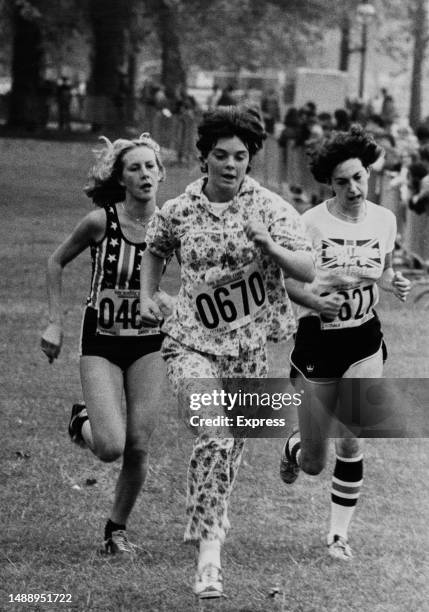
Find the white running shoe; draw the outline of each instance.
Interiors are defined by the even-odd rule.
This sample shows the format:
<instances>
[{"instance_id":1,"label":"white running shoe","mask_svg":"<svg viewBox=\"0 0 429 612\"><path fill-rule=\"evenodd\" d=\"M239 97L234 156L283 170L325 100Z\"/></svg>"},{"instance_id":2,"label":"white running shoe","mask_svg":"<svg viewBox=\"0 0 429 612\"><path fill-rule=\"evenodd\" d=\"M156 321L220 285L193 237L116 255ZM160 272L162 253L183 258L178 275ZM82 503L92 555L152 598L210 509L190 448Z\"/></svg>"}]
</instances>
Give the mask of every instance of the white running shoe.
<instances>
[{"instance_id":1,"label":"white running shoe","mask_svg":"<svg viewBox=\"0 0 429 612\"><path fill-rule=\"evenodd\" d=\"M293 484L296 480L299 474L300 468L295 459L291 455L289 451L289 443L292 438L299 435L299 430L295 429L285 442L282 452L280 462L280 476L283 482L287 484Z\"/></svg>"},{"instance_id":2,"label":"white running shoe","mask_svg":"<svg viewBox=\"0 0 429 612\"><path fill-rule=\"evenodd\" d=\"M349 561L353 556L351 548L347 541L344 537L338 535L334 535L333 537L327 539L328 551L329 555L333 558L337 560L344 561Z\"/></svg>"},{"instance_id":3,"label":"white running shoe","mask_svg":"<svg viewBox=\"0 0 429 612\"><path fill-rule=\"evenodd\" d=\"M72 406L71 416L68 428L68 432L71 439L75 444L85 449L87 446L84 439L82 435L82 426L85 421L88 420L88 415L85 403L77 403Z\"/></svg>"},{"instance_id":4,"label":"white running shoe","mask_svg":"<svg viewBox=\"0 0 429 612\"><path fill-rule=\"evenodd\" d=\"M223 596L222 572L220 568L208 562L201 570L197 571L193 590L195 595L201 599L218 598Z\"/></svg>"},{"instance_id":5,"label":"white running shoe","mask_svg":"<svg viewBox=\"0 0 429 612\"><path fill-rule=\"evenodd\" d=\"M113 530L111 536L104 541L104 550L106 554L110 554L115 555L117 554L131 556L135 555L135 546L128 540L127 531L119 529L119 530Z\"/></svg>"}]
</instances>

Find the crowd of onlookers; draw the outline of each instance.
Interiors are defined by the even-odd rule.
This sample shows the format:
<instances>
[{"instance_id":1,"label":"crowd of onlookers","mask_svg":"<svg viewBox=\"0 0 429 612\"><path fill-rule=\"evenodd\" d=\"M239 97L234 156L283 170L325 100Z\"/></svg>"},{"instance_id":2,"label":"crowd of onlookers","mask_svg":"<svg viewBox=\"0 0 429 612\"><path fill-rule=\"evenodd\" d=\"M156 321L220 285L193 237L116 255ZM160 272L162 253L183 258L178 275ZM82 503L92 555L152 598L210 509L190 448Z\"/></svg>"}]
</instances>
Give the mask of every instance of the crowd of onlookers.
<instances>
[{"instance_id":1,"label":"crowd of onlookers","mask_svg":"<svg viewBox=\"0 0 429 612\"><path fill-rule=\"evenodd\" d=\"M373 199L379 201L383 194L382 183L386 192L386 176L390 179L391 183L399 192L402 200L406 200L412 210L418 213L429 211L429 121L422 122L414 132L404 119L400 121L392 96L382 89L382 103L376 104L378 100L365 104L357 100L348 100L343 108L336 109L333 113L325 112L318 112L316 104L310 101L300 108L290 107L285 114L282 128L278 136L278 142L281 152L282 162L285 167L293 167L294 159L303 152L310 154L313 147L334 130L347 131L352 123L360 123L373 134L375 138L384 148L385 154L382 160L372 169ZM305 198L306 185L293 184L293 177L288 176L292 191ZM419 194L423 186L427 191L427 195ZM310 196L308 204L315 203ZM427 176L427 181L421 181Z\"/></svg>"},{"instance_id":2,"label":"crowd of onlookers","mask_svg":"<svg viewBox=\"0 0 429 612\"><path fill-rule=\"evenodd\" d=\"M131 99L127 75L119 75L117 89L112 93L110 104L118 125L141 124L162 141L166 134L176 153L178 162L188 162L193 150L195 124L202 110L245 102L258 105L268 134L278 142L282 182L286 182L294 200L312 205L325 194L314 192L314 183L306 167L306 157L317 144L334 130L347 131L352 123L359 123L365 126L385 149L385 156L373 171L373 199L380 200L386 187L387 175L405 202L418 214L429 210L429 118L420 124L414 132L404 120L399 119L393 97L384 87L372 101L346 100L345 104L332 112L320 111L315 102L309 101L301 107L289 106L284 113L278 90L271 86L256 96L254 91L239 91L231 84L221 86L215 83L204 101L198 100L183 86L179 86L172 92L156 81L147 79L135 98ZM65 74L58 79L45 79L40 86L39 124L44 128L53 120L61 131L72 130L72 122L92 122L86 81L77 74L73 80Z\"/></svg>"},{"instance_id":3,"label":"crowd of onlookers","mask_svg":"<svg viewBox=\"0 0 429 612\"><path fill-rule=\"evenodd\" d=\"M278 144L283 175L292 200L311 206L327 195L325 191L315 184L308 169L307 156L320 141L334 131L346 131L354 123L362 124L370 131L385 150L385 156L372 169L369 195L373 201L382 203L383 198L397 198L398 206L407 207L419 214L429 210L429 118L413 131L406 121L399 118L394 99L385 87L381 89L379 94L369 102L347 99L344 105L331 112L319 111L315 102L310 101L298 108L290 106L282 116L282 106L278 92L273 88L267 88L258 98L247 91L237 92L231 84L221 87L215 83L204 104L198 104L194 97L187 92L186 88L179 88L175 94L173 103L168 99L164 88L160 85L143 88L139 99L145 107L151 106L159 112L175 115L180 135L176 140L178 161L186 160L185 150L192 150L193 127L196 115L203 110L212 109L220 105L232 105L243 101L258 105L265 122L266 131Z\"/></svg>"}]
</instances>

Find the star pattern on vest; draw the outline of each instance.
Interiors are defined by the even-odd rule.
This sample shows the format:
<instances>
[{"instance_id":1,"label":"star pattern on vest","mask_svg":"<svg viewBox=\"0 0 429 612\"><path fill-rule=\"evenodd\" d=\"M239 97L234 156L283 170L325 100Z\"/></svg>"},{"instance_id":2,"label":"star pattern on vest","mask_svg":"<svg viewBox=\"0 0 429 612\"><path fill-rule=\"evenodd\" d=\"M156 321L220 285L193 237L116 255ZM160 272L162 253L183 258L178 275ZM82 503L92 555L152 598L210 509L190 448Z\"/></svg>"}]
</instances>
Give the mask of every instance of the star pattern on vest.
<instances>
[{"instance_id":1,"label":"star pattern on vest","mask_svg":"<svg viewBox=\"0 0 429 612\"><path fill-rule=\"evenodd\" d=\"M105 208L107 215L107 239L106 250L104 260L104 277L103 286L107 288L112 288L117 285L120 280L129 287L139 288L141 261L146 245L145 241L134 246L123 239L117 215L115 206L109 206ZM133 259L131 266L132 270L129 269L130 263L130 253L134 252ZM122 266L126 266L127 272L125 275ZM128 280L124 278L129 273ZM120 264L121 259L124 261Z\"/></svg>"}]
</instances>

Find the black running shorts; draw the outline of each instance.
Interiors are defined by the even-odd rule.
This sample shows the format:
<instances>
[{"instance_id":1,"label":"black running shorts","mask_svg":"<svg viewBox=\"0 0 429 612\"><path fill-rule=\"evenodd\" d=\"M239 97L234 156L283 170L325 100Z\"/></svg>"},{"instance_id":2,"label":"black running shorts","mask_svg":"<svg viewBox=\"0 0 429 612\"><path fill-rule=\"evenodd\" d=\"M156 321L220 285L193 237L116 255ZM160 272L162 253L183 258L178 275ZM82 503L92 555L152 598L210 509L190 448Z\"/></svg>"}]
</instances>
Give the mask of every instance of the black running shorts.
<instances>
[{"instance_id":1,"label":"black running shorts","mask_svg":"<svg viewBox=\"0 0 429 612\"><path fill-rule=\"evenodd\" d=\"M380 322L377 314L361 326L337 330L322 330L320 326L320 319L315 316L300 318L295 340L295 345L290 356L291 368L290 375L292 379L297 377L299 372L308 380L323 379L322 383L341 378L350 366L375 354L382 345L384 362L387 357L387 351L383 339Z\"/></svg>"},{"instance_id":2,"label":"black running shorts","mask_svg":"<svg viewBox=\"0 0 429 612\"><path fill-rule=\"evenodd\" d=\"M119 367L124 371L128 369L132 364L140 358L150 353L159 351L161 347L163 336L162 334L151 335L138 337L114 337L96 333L97 325L97 311L91 307L87 307L85 311L82 326L81 340L80 344L81 348L80 353L83 356L98 356L106 359Z\"/></svg>"}]
</instances>

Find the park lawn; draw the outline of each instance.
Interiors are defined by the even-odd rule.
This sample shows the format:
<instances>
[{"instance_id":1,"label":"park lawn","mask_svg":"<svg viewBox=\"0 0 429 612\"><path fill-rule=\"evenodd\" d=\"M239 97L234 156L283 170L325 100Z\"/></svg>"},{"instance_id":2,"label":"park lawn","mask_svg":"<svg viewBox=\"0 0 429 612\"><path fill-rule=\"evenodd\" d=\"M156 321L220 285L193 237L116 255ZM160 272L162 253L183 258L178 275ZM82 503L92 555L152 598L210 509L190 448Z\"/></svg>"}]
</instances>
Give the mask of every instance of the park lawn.
<instances>
[{"instance_id":1,"label":"park lawn","mask_svg":"<svg viewBox=\"0 0 429 612\"><path fill-rule=\"evenodd\" d=\"M165 403L160 408L160 424L154 436L149 476L129 522L130 536L140 548L134 562L110 559L98 554L104 523L108 515L119 465L102 463L70 443L66 431L71 404L81 398L77 352L82 304L91 279L88 252L69 265L65 274L65 340L61 358L50 367L39 349L40 332L46 324L44 268L47 256L92 204L80 193L91 158L92 144L1 140L1 223L2 287L0 348L2 355L1 384L0 513L3 534L0 550L0 610L40 610L185 612L198 609L190 590L194 569L193 548L182 544L186 469L191 443L178 428L174 404L166 384ZM384 440L372 439L367 442L364 489L350 533L356 559L347 564L338 564L327 558L323 543L329 511L329 487L334 458L332 452L328 467L319 478L302 476L289 488L278 479L278 463L282 440L249 440L231 501L230 520L233 525L224 550L225 590L229 598L204 606L208 610L252 612L279 610L298 612L383 612L429 612L428 495L429 444L426 439ZM380 310L390 353L386 377L428 378L429 348L426 312L410 304L408 308L384 295ZM71 593L73 603L41 604L9 603L9 593ZM159 200L176 195L188 181L198 176L198 168L187 169L171 167ZM271 348L271 376L286 376L288 344L282 343ZM166 274L165 287L172 290L177 287L177 266L172 265ZM277 597L269 597L274 586L280 591Z\"/></svg>"}]
</instances>

